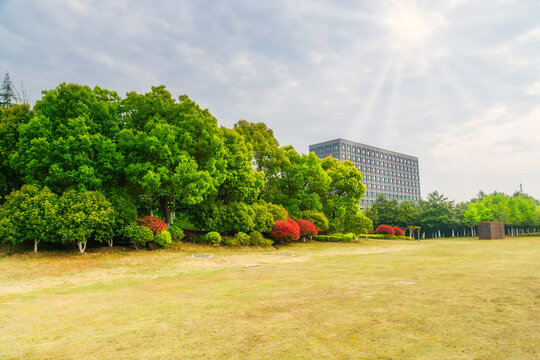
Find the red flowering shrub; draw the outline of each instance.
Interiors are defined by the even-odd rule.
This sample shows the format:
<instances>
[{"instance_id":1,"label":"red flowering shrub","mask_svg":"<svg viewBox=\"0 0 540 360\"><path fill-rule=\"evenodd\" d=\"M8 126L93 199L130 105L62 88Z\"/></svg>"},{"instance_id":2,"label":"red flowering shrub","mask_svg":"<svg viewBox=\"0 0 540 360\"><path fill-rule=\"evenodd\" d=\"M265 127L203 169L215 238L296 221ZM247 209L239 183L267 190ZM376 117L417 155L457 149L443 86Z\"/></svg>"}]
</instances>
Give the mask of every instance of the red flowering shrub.
<instances>
[{"instance_id":1,"label":"red flowering shrub","mask_svg":"<svg viewBox=\"0 0 540 360\"><path fill-rule=\"evenodd\" d=\"M298 233L299 234L297 238L299 238L300 234L300 228L297 222L292 219L293 218L287 217L287 223L291 224L291 225Z\"/></svg>"},{"instance_id":2,"label":"red flowering shrub","mask_svg":"<svg viewBox=\"0 0 540 360\"><path fill-rule=\"evenodd\" d=\"M404 236L404 232L401 228L397 227L392 228L394 229L394 235L403 236Z\"/></svg>"},{"instance_id":3,"label":"red flowering shrub","mask_svg":"<svg viewBox=\"0 0 540 360\"><path fill-rule=\"evenodd\" d=\"M141 226L145 226L151 229L154 234L155 235L160 234L162 231L167 229L167 227L165 223L160 219L156 217L152 216L142 216L137 219L137 224Z\"/></svg>"},{"instance_id":4,"label":"red flowering shrub","mask_svg":"<svg viewBox=\"0 0 540 360\"><path fill-rule=\"evenodd\" d=\"M375 232L378 234L386 234L393 235L394 233L394 229L392 226L386 225L379 225L381 226L377 227Z\"/></svg>"},{"instance_id":5,"label":"red flowering shrub","mask_svg":"<svg viewBox=\"0 0 540 360\"><path fill-rule=\"evenodd\" d=\"M311 221L300 219L296 220L296 221L299 226L300 232L300 236L308 236L317 235L318 231L316 227Z\"/></svg>"},{"instance_id":6,"label":"red flowering shrub","mask_svg":"<svg viewBox=\"0 0 540 360\"><path fill-rule=\"evenodd\" d=\"M287 222L278 220L275 223L272 229L271 236L274 240L279 241L292 241L298 239L300 235L300 232L298 224L292 220L292 223L288 221Z\"/></svg>"}]
</instances>

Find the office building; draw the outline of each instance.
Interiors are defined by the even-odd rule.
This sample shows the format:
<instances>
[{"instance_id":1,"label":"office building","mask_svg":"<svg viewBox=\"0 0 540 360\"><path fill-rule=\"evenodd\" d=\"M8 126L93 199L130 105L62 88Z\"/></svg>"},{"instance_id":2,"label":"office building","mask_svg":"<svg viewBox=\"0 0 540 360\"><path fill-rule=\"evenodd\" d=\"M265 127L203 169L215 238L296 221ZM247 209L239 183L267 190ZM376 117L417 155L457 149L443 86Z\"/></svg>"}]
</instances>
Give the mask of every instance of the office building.
<instances>
[{"instance_id":1,"label":"office building","mask_svg":"<svg viewBox=\"0 0 540 360\"><path fill-rule=\"evenodd\" d=\"M416 201L421 197L419 174L418 158L416 157L340 138L315 144L309 146L309 151L314 153L320 158L331 156L342 161L350 160L363 175L363 182L366 186L366 192L360 203L360 207L364 208L373 203L378 194L383 194L389 199Z\"/></svg>"}]
</instances>

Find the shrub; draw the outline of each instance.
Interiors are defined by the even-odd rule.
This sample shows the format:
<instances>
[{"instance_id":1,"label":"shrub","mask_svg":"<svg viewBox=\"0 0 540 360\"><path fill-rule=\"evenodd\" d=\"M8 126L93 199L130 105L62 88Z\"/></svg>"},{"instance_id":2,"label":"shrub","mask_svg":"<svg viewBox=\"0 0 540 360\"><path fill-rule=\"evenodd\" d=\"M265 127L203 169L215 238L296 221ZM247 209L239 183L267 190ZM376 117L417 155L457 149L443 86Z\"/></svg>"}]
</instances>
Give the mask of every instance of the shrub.
<instances>
[{"instance_id":1,"label":"shrub","mask_svg":"<svg viewBox=\"0 0 540 360\"><path fill-rule=\"evenodd\" d=\"M323 235L319 235L313 236L313 239L317 241L326 242L352 242L355 238L353 234L351 233L339 233L337 234Z\"/></svg>"},{"instance_id":2,"label":"shrub","mask_svg":"<svg viewBox=\"0 0 540 360\"><path fill-rule=\"evenodd\" d=\"M168 230L171 236L173 241L178 242L176 241L181 241L184 237L185 236L183 230L179 227L174 225L170 225L172 226L169 226Z\"/></svg>"},{"instance_id":3,"label":"shrub","mask_svg":"<svg viewBox=\"0 0 540 360\"><path fill-rule=\"evenodd\" d=\"M154 235L156 235L167 229L167 227L165 223L160 219L156 217L152 216L142 216L137 219L137 224L141 226L145 226L151 229Z\"/></svg>"},{"instance_id":4,"label":"shrub","mask_svg":"<svg viewBox=\"0 0 540 360\"><path fill-rule=\"evenodd\" d=\"M239 244L243 246L249 246L250 244L250 236L243 232L238 232L235 237Z\"/></svg>"},{"instance_id":5,"label":"shrub","mask_svg":"<svg viewBox=\"0 0 540 360\"><path fill-rule=\"evenodd\" d=\"M300 234L300 236L304 237L308 236L311 237L318 234L318 231L316 227L311 221L300 219L296 220L296 221L299 226Z\"/></svg>"},{"instance_id":6,"label":"shrub","mask_svg":"<svg viewBox=\"0 0 540 360\"><path fill-rule=\"evenodd\" d=\"M300 229L298 223L291 218L289 217L287 217L287 221L298 233L299 234L298 237L299 239L300 233Z\"/></svg>"},{"instance_id":7,"label":"shrub","mask_svg":"<svg viewBox=\"0 0 540 360\"><path fill-rule=\"evenodd\" d=\"M375 231L378 234L386 234L393 235L394 233L394 229L392 226L386 225L383 224L383 225L378 226Z\"/></svg>"},{"instance_id":8,"label":"shrub","mask_svg":"<svg viewBox=\"0 0 540 360\"><path fill-rule=\"evenodd\" d=\"M272 230L271 235L272 238L277 241L292 241L298 239L300 235L298 224L292 220L292 223L288 221L287 222L278 220L275 223Z\"/></svg>"},{"instance_id":9,"label":"shrub","mask_svg":"<svg viewBox=\"0 0 540 360\"><path fill-rule=\"evenodd\" d=\"M274 221L278 221L278 220L282 221L286 221L287 217L288 217L286 209L283 206L267 202L266 201L266 206L269 212L272 214Z\"/></svg>"},{"instance_id":10,"label":"shrub","mask_svg":"<svg viewBox=\"0 0 540 360\"><path fill-rule=\"evenodd\" d=\"M254 231L249 234L250 239L250 244L253 246L262 246L262 245L264 241L265 240L263 235L260 232L256 231Z\"/></svg>"},{"instance_id":11,"label":"shrub","mask_svg":"<svg viewBox=\"0 0 540 360\"><path fill-rule=\"evenodd\" d=\"M107 199L111 204L116 214L115 219L115 227L114 231L117 238L122 238L126 235L122 233L125 227L137 221L137 208L134 203L133 199L124 191L117 189L116 188L116 192L111 194L106 194Z\"/></svg>"},{"instance_id":12,"label":"shrub","mask_svg":"<svg viewBox=\"0 0 540 360\"><path fill-rule=\"evenodd\" d=\"M239 231L246 232L253 230L254 224L253 220L254 214L254 210L249 206L241 202L232 202L228 204L218 207L218 214L216 221L215 229L223 233L232 231L237 232Z\"/></svg>"},{"instance_id":13,"label":"shrub","mask_svg":"<svg viewBox=\"0 0 540 360\"><path fill-rule=\"evenodd\" d=\"M270 233L273 225L275 221L272 211L269 207L269 203L263 202L265 201L261 201L252 205L251 206L253 210L254 216L253 215L254 230L264 233Z\"/></svg>"},{"instance_id":14,"label":"shrub","mask_svg":"<svg viewBox=\"0 0 540 360\"><path fill-rule=\"evenodd\" d=\"M135 249L139 249L139 247L144 246L148 243L153 241L154 237L153 233L151 229L147 227L134 224L126 226L123 232L125 236L135 248Z\"/></svg>"},{"instance_id":15,"label":"shrub","mask_svg":"<svg viewBox=\"0 0 540 360\"><path fill-rule=\"evenodd\" d=\"M224 236L223 238L222 236L221 244L225 246L230 246L232 247L241 245L237 238L236 237L228 236Z\"/></svg>"},{"instance_id":16,"label":"shrub","mask_svg":"<svg viewBox=\"0 0 540 360\"><path fill-rule=\"evenodd\" d=\"M263 238L258 246L264 247L268 247L273 245L271 244L275 243L270 239Z\"/></svg>"},{"instance_id":17,"label":"shrub","mask_svg":"<svg viewBox=\"0 0 540 360\"><path fill-rule=\"evenodd\" d=\"M404 236L404 232L401 228L397 227L392 228L394 229L394 235L399 236Z\"/></svg>"},{"instance_id":18,"label":"shrub","mask_svg":"<svg viewBox=\"0 0 540 360\"><path fill-rule=\"evenodd\" d=\"M310 221L320 230L328 230L329 228L329 222L327 218L323 212L319 212L314 210L306 210L302 212L302 218L306 220Z\"/></svg>"},{"instance_id":19,"label":"shrub","mask_svg":"<svg viewBox=\"0 0 540 360\"><path fill-rule=\"evenodd\" d=\"M161 247L165 248L169 247L172 242L172 238L170 233L168 230L164 230L159 233L160 234L155 235L154 239L154 243Z\"/></svg>"},{"instance_id":20,"label":"shrub","mask_svg":"<svg viewBox=\"0 0 540 360\"><path fill-rule=\"evenodd\" d=\"M211 244L215 246L219 246L221 242L221 235L217 232L210 232L206 234L204 238L206 243L209 244Z\"/></svg>"}]
</instances>

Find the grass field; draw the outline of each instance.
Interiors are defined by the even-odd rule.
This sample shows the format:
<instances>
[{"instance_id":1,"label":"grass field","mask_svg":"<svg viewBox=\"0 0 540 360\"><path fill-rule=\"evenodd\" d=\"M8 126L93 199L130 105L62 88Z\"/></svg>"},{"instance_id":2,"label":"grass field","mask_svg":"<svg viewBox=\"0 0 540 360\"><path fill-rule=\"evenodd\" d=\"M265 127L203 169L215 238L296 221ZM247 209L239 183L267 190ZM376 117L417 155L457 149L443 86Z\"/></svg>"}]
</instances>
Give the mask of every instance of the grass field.
<instances>
[{"instance_id":1,"label":"grass field","mask_svg":"<svg viewBox=\"0 0 540 360\"><path fill-rule=\"evenodd\" d=\"M81 255L61 252L0 256L0 358L5 359L487 359L540 359L540 237L527 237L493 241L463 240L398 241L364 240L358 243L299 243L277 249L225 249L187 245L167 251L127 251L105 248ZM195 259L190 256L195 253L213 253L213 259ZM284 256L279 253L293 253L298 256Z\"/></svg>"}]
</instances>

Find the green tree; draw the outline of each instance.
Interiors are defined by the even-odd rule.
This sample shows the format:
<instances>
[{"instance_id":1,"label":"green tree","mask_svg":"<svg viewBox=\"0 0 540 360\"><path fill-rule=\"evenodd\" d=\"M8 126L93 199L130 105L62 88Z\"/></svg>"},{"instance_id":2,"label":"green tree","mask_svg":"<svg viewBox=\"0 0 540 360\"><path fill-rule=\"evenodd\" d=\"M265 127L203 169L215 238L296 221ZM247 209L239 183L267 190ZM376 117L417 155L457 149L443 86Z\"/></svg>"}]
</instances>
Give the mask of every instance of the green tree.
<instances>
[{"instance_id":1,"label":"green tree","mask_svg":"<svg viewBox=\"0 0 540 360\"><path fill-rule=\"evenodd\" d=\"M14 105L7 109L0 109L0 202L12 191L19 188L22 184L22 180L20 176L13 167L10 161L11 156L16 152L19 138L19 127L24 124L28 123L33 114L28 105Z\"/></svg>"},{"instance_id":2,"label":"green tree","mask_svg":"<svg viewBox=\"0 0 540 360\"><path fill-rule=\"evenodd\" d=\"M375 227L384 224L393 226L404 225L400 223L400 218L403 217L403 222L407 222L405 218L409 216L405 213L408 207L409 209L409 204L401 206L395 198L390 200L382 194L379 194L374 202L366 210L366 215L372 220Z\"/></svg>"},{"instance_id":3,"label":"green tree","mask_svg":"<svg viewBox=\"0 0 540 360\"><path fill-rule=\"evenodd\" d=\"M201 203L208 195L217 193L218 188L226 178L226 154L222 136L217 126L217 121L208 111L202 109L186 96L180 96L177 103L164 86L153 87L151 92L146 94L128 93L123 103L123 117L127 128L121 131L118 144L126 159L125 172L128 180L135 192L157 198L163 218L167 225L171 223L171 208L174 212L176 202L184 208Z\"/></svg>"},{"instance_id":4,"label":"green tree","mask_svg":"<svg viewBox=\"0 0 540 360\"><path fill-rule=\"evenodd\" d=\"M324 170L321 162L313 152L307 155L297 153L291 145L284 148L285 154L288 160L286 165L281 170L279 176L269 179L268 188L267 192L263 196L264 200L277 204L279 204L288 209L289 214L296 218L300 217L303 210L314 210L321 211L323 207L321 197L328 192L331 179Z\"/></svg>"},{"instance_id":5,"label":"green tree","mask_svg":"<svg viewBox=\"0 0 540 360\"><path fill-rule=\"evenodd\" d=\"M272 178L278 177L281 171L289 162L283 148L280 148L279 143L275 138L272 130L267 127L265 123L252 123L245 120L240 120L234 125L233 129L243 136L246 142L252 146L253 150L253 164L256 170L263 173L265 182L266 183Z\"/></svg>"},{"instance_id":6,"label":"green tree","mask_svg":"<svg viewBox=\"0 0 540 360\"><path fill-rule=\"evenodd\" d=\"M34 241L34 252L37 252L39 241L52 242L56 240L55 236L58 224L58 197L46 187L42 189L29 185L25 185L19 190L13 191L7 198L7 200L0 209L0 241L13 244L29 241Z\"/></svg>"},{"instance_id":7,"label":"green tree","mask_svg":"<svg viewBox=\"0 0 540 360\"><path fill-rule=\"evenodd\" d=\"M6 72L0 90L0 106L5 109L9 108L15 104L18 99L15 88L12 83L8 72Z\"/></svg>"},{"instance_id":8,"label":"green tree","mask_svg":"<svg viewBox=\"0 0 540 360\"><path fill-rule=\"evenodd\" d=\"M32 184L50 187L53 191L60 193L68 189L95 190L116 185L119 173L123 167L123 158L116 148L115 140L117 135L119 121L116 109L118 99L115 93L97 87L92 90L86 86L63 83L55 89L43 92L44 96L34 106L35 116L27 123L20 126L17 150L11 157L11 162L16 170L22 174L25 182Z\"/></svg>"},{"instance_id":9,"label":"green tree","mask_svg":"<svg viewBox=\"0 0 540 360\"><path fill-rule=\"evenodd\" d=\"M361 212L356 212L358 213L349 214L345 216L344 225L344 230L352 232L357 240L360 234L366 234L373 230L373 222L366 216Z\"/></svg>"},{"instance_id":10,"label":"green tree","mask_svg":"<svg viewBox=\"0 0 540 360\"><path fill-rule=\"evenodd\" d=\"M62 242L67 243L75 242L81 254L86 250L87 241L91 238L98 242L105 240L109 240L114 236L115 212L110 202L100 192L94 191L81 192L74 190L69 190L62 195L59 200L58 210L61 219L59 233L61 236Z\"/></svg>"},{"instance_id":11,"label":"green tree","mask_svg":"<svg viewBox=\"0 0 540 360\"><path fill-rule=\"evenodd\" d=\"M328 191L324 191L322 200L324 212L330 223L330 228L335 230L342 226L344 217L348 214L354 214L360 209L358 205L365 192L366 188L362 182L362 175L350 161L346 161L342 163L339 160L332 157L328 157L322 160L322 167L330 180ZM309 154L316 157L314 153Z\"/></svg>"},{"instance_id":12,"label":"green tree","mask_svg":"<svg viewBox=\"0 0 540 360\"><path fill-rule=\"evenodd\" d=\"M242 201L248 203L252 203L257 200L264 185L264 173L253 169L251 161L253 157L253 153L251 145L245 142L243 137L233 130L221 127L221 132L224 140L226 165L224 182L218 188L217 195L217 199L227 203L233 201Z\"/></svg>"},{"instance_id":13,"label":"green tree","mask_svg":"<svg viewBox=\"0 0 540 360\"><path fill-rule=\"evenodd\" d=\"M450 228L452 223L452 213L454 205L454 201L450 201L443 195L435 191L428 194L426 200L420 199L419 202L419 218L420 226L424 229L432 231L434 236L441 236L441 229L446 228Z\"/></svg>"}]
</instances>

